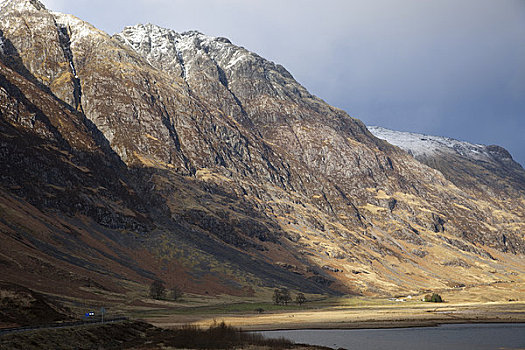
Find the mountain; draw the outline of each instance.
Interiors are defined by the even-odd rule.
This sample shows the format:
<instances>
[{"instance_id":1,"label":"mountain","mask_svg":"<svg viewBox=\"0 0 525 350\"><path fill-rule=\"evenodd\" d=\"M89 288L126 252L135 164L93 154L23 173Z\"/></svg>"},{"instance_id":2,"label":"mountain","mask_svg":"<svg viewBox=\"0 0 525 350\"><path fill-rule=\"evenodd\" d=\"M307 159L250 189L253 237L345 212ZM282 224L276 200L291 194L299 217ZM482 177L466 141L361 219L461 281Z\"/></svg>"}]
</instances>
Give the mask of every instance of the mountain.
<instances>
[{"instance_id":1,"label":"mountain","mask_svg":"<svg viewBox=\"0 0 525 350\"><path fill-rule=\"evenodd\" d=\"M475 192L478 197L504 196L510 198L523 196L525 192L525 171L519 163L515 162L509 152L500 146L494 145L487 146L460 141L449 138L389 130L381 127L372 126L368 128L374 136L387 141L391 144L399 147L410 154L423 163L441 172L449 180L458 186Z\"/></svg>"},{"instance_id":2,"label":"mountain","mask_svg":"<svg viewBox=\"0 0 525 350\"><path fill-rule=\"evenodd\" d=\"M493 165L493 179L476 174L462 180L461 171L484 171L484 165L454 169L452 161L439 160L441 167L426 164L374 135L361 122L307 92L286 69L224 39L193 32L179 33L150 24L128 27L112 37L74 16L49 11L37 0L7 0L0 5L0 204L0 264L2 279L43 292L94 299L109 297L124 301L145 290L154 278L194 293L248 295L281 285L304 292L392 295L436 289L451 290L458 286L483 287L505 297L522 287L525 269L524 260L525 197L522 177L507 177ZM492 147L501 159L505 158L505 151Z\"/></svg>"}]
</instances>

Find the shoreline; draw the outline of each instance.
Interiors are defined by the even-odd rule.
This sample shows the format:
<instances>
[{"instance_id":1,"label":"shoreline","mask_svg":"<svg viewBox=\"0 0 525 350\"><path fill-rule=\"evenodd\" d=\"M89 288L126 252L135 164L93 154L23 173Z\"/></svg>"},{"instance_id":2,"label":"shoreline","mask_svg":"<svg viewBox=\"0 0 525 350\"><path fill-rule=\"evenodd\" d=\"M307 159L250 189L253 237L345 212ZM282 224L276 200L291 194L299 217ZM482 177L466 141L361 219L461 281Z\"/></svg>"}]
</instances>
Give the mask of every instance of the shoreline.
<instances>
[{"instance_id":1,"label":"shoreline","mask_svg":"<svg viewBox=\"0 0 525 350\"><path fill-rule=\"evenodd\" d=\"M438 327L442 325L449 325L460 324L467 325L490 324L514 324L518 325L525 324L525 320L510 321L504 320L459 320L455 321L447 320L436 320L436 322L410 322L410 321L399 323L395 325L381 322L376 323L372 322L365 322L357 324L352 324L332 326L331 325L317 326L306 325L298 327L270 328L266 327L261 328L259 327L241 327L242 331L247 332L266 332L312 330L364 330L387 329L427 328Z\"/></svg>"}]
</instances>

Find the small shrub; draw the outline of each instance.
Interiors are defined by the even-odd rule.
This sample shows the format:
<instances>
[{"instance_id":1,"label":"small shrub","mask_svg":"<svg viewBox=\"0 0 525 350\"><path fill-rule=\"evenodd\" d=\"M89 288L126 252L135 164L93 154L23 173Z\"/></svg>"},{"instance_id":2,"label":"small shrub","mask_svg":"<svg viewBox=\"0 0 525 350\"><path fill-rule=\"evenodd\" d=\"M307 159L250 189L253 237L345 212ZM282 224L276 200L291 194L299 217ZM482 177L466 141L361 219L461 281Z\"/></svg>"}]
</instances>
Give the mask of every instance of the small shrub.
<instances>
[{"instance_id":1,"label":"small shrub","mask_svg":"<svg viewBox=\"0 0 525 350\"><path fill-rule=\"evenodd\" d=\"M440 295L436 293L434 293L431 295L429 294L425 295L424 300L426 302L431 302L440 303L444 301Z\"/></svg>"},{"instance_id":2,"label":"small shrub","mask_svg":"<svg viewBox=\"0 0 525 350\"><path fill-rule=\"evenodd\" d=\"M155 280L151 285L149 294L151 298L156 299L160 299L164 298L166 293L166 289L163 281L159 280Z\"/></svg>"},{"instance_id":3,"label":"small shrub","mask_svg":"<svg viewBox=\"0 0 525 350\"><path fill-rule=\"evenodd\" d=\"M256 333L244 332L239 328L232 327L222 322L214 325L207 329L202 329L193 325L187 325L171 332L169 337L163 341L166 345L178 348L212 349L228 349L251 345L263 346L275 349L289 348L294 343L284 338L276 339L268 339L261 335Z\"/></svg>"}]
</instances>

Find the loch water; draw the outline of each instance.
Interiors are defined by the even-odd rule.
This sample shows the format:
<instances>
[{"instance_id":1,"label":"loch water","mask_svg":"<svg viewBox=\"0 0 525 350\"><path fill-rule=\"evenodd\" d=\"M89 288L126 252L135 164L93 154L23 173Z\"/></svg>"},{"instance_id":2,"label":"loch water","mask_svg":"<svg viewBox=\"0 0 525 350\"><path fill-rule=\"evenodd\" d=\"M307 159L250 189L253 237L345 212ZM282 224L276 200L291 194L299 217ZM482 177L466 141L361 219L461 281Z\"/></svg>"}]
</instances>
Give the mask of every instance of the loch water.
<instances>
[{"instance_id":1,"label":"loch water","mask_svg":"<svg viewBox=\"0 0 525 350\"><path fill-rule=\"evenodd\" d=\"M335 349L340 348L351 350L429 350L506 350L525 349L525 323L512 324L494 323L492 324L452 324L433 327L400 328L388 329L314 330L265 331L260 333L269 338L276 338L283 337L298 343L327 346Z\"/></svg>"}]
</instances>

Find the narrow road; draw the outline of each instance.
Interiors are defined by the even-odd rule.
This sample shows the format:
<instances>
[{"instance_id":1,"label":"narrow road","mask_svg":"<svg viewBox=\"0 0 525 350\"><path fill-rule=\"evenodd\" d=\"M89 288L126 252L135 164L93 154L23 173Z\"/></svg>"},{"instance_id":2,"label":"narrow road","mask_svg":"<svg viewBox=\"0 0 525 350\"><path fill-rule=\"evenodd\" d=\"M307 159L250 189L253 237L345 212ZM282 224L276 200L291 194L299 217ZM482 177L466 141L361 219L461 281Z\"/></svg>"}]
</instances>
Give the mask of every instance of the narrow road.
<instances>
[{"instance_id":1,"label":"narrow road","mask_svg":"<svg viewBox=\"0 0 525 350\"><path fill-rule=\"evenodd\" d=\"M33 326L16 327L12 328L6 328L0 329L0 336L8 334L25 332L30 331L46 329L52 329L72 327L79 326L99 324L113 323L128 320L128 317L117 317L115 318L105 319L103 323L101 320L85 321L75 321L56 323L43 325Z\"/></svg>"}]
</instances>

